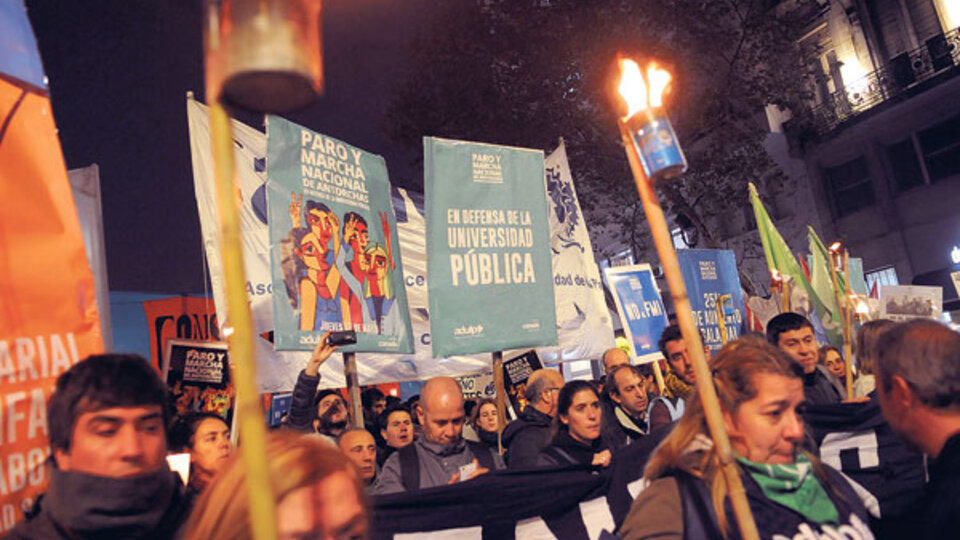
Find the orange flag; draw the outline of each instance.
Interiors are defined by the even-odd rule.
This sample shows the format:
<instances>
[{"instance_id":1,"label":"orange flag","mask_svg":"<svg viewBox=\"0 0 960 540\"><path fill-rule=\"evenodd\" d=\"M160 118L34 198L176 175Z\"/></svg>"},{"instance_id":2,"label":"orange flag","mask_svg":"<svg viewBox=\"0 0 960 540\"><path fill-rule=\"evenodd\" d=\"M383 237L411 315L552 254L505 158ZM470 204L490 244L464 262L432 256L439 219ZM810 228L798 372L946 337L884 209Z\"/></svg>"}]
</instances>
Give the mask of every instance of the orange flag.
<instances>
[{"instance_id":1,"label":"orange flag","mask_svg":"<svg viewBox=\"0 0 960 540\"><path fill-rule=\"evenodd\" d=\"M23 518L23 512L46 487L49 473L44 462L49 455L46 404L58 376L85 356L102 351L102 336L95 296L94 280L87 260L79 224L33 37L25 13L14 4L0 11L0 34L13 37L0 46L0 145L0 291L0 536Z\"/></svg>"}]
</instances>

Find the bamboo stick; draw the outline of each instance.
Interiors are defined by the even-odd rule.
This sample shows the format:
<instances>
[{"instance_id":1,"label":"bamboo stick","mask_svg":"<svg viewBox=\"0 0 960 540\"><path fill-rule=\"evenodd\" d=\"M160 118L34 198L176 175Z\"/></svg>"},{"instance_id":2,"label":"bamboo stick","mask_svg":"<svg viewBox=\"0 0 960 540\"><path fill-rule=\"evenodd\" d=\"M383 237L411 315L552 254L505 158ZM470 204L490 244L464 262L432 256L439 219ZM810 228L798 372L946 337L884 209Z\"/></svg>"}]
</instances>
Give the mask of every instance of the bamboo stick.
<instances>
[{"instance_id":1,"label":"bamboo stick","mask_svg":"<svg viewBox=\"0 0 960 540\"><path fill-rule=\"evenodd\" d=\"M651 182L645 174L628 128L621 119L618 124L634 178L674 304L680 329L692 360L697 381L696 388L704 409L709 430L714 443L737 523L742 537L749 540L758 539L759 535L746 496L741 480L738 467L734 460L714 385L709 383L712 379L705 357L704 347L693 317L692 309L664 214Z\"/></svg>"},{"instance_id":2,"label":"bamboo stick","mask_svg":"<svg viewBox=\"0 0 960 540\"><path fill-rule=\"evenodd\" d=\"M498 449L501 454L503 453L502 440L502 433L506 423L505 396L505 392L503 370L503 355L502 351L496 351L492 353L492 366L493 376L496 394L496 401L498 420Z\"/></svg>"},{"instance_id":3,"label":"bamboo stick","mask_svg":"<svg viewBox=\"0 0 960 540\"><path fill-rule=\"evenodd\" d=\"M218 98L219 93L211 93L215 98L211 100L209 109L221 240L221 253L226 291L229 323L233 330L228 339L232 377L236 385L238 425L243 444L241 452L245 470L247 491L250 507L250 519L253 537L258 540L271 540L276 538L276 516L274 499L266 462L266 445L267 439L256 380L256 365L254 342L255 333L246 293L246 286L234 176L234 156L231 120Z\"/></svg>"},{"instance_id":4,"label":"bamboo stick","mask_svg":"<svg viewBox=\"0 0 960 540\"><path fill-rule=\"evenodd\" d=\"M352 352L344 352L343 356L344 372L349 402L351 421L351 426L355 428L364 428L364 423L363 410L359 385L358 380L358 372L356 360L356 353Z\"/></svg>"}]
</instances>

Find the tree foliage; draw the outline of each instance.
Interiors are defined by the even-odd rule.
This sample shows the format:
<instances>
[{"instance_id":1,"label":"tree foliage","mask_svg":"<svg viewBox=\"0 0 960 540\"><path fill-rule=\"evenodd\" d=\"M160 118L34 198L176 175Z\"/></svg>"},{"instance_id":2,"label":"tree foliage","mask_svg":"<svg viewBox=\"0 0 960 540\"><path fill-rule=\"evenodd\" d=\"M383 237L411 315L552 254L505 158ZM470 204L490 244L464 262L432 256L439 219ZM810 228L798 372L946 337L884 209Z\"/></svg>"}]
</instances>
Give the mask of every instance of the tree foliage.
<instances>
[{"instance_id":1,"label":"tree foliage","mask_svg":"<svg viewBox=\"0 0 960 540\"><path fill-rule=\"evenodd\" d=\"M437 0L429 30L413 44L414 64L390 108L390 132L399 142L419 146L423 135L462 139L551 150L562 136L565 140L581 203L596 246L630 246L638 256L648 248L646 227L615 122L625 112L615 90L619 77L618 56L656 60L675 74L668 107L691 168L681 179L657 185L666 209L675 216L682 214L700 240L699 247L722 247L718 224L731 215L739 215L746 204L746 183L753 180L768 196L790 189L785 176L762 148L767 129L763 108L770 103L800 114L807 99L806 74L795 43L803 30L804 1L774 2L767 0L677 0L663 1L599 0Z\"/></svg>"}]
</instances>

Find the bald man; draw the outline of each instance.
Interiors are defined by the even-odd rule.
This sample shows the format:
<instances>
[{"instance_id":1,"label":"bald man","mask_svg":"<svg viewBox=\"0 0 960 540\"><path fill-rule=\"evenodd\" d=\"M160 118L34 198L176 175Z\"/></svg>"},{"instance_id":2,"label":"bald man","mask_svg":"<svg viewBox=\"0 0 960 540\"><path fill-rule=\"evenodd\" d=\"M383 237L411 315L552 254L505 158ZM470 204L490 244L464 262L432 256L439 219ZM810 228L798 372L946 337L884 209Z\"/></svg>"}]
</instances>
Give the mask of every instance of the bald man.
<instances>
[{"instance_id":1,"label":"bald man","mask_svg":"<svg viewBox=\"0 0 960 540\"><path fill-rule=\"evenodd\" d=\"M535 466L539 453L551 443L551 424L557 410L559 392L565 382L560 372L554 369L541 369L533 372L527 382L525 397L528 403L517 420L508 425L503 433L502 440L507 449L506 460L510 469L517 469Z\"/></svg>"},{"instance_id":2,"label":"bald man","mask_svg":"<svg viewBox=\"0 0 960 540\"><path fill-rule=\"evenodd\" d=\"M374 487L374 494L384 494L414 491L469 480L492 469L503 469L504 465L500 455L483 444L463 440L462 433L465 417L461 387L453 378L437 377L428 381L423 387L416 413L422 427L422 436L416 441L393 453L386 461Z\"/></svg>"},{"instance_id":3,"label":"bald man","mask_svg":"<svg viewBox=\"0 0 960 540\"><path fill-rule=\"evenodd\" d=\"M614 368L620 365L629 365L630 363L629 357L627 353L621 349L614 347L604 352L602 359L605 374L610 374Z\"/></svg>"}]
</instances>

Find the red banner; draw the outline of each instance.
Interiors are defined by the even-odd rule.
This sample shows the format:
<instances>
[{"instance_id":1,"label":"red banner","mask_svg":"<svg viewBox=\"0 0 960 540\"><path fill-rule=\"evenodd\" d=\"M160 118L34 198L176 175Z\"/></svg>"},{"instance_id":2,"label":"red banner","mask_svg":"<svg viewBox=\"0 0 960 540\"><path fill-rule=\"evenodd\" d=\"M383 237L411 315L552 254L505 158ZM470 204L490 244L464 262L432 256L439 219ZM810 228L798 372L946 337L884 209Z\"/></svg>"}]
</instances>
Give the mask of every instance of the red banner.
<instances>
[{"instance_id":1,"label":"red banner","mask_svg":"<svg viewBox=\"0 0 960 540\"><path fill-rule=\"evenodd\" d=\"M151 364L159 371L161 367L167 339L173 338L200 341L221 341L214 303L212 299L184 296L170 298L143 302L149 331L151 350Z\"/></svg>"}]
</instances>

